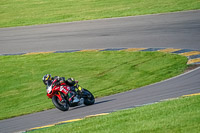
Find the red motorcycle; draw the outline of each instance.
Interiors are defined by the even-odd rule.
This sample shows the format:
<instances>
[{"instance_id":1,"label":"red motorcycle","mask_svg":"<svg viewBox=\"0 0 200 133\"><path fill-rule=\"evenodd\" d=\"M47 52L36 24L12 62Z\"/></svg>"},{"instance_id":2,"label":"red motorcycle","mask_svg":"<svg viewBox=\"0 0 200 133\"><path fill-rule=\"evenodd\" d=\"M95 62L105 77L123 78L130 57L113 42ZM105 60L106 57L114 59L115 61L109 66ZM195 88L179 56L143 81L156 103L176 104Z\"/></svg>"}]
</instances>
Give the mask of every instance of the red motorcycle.
<instances>
[{"instance_id":1,"label":"red motorcycle","mask_svg":"<svg viewBox=\"0 0 200 133\"><path fill-rule=\"evenodd\" d=\"M52 99L52 101L56 108L57 108L62 111L66 111L71 107L77 106L83 104L88 105L86 106L94 104L95 100L95 99L92 93L86 89L85 89L81 87L77 84L76 88L78 89L76 90L74 90L79 100L79 102L75 102L74 104L73 100L74 96L70 97L70 96L72 93L71 86L67 85L65 82L58 85L56 84L56 80L52 81L50 79L47 83L47 96Z\"/></svg>"}]
</instances>

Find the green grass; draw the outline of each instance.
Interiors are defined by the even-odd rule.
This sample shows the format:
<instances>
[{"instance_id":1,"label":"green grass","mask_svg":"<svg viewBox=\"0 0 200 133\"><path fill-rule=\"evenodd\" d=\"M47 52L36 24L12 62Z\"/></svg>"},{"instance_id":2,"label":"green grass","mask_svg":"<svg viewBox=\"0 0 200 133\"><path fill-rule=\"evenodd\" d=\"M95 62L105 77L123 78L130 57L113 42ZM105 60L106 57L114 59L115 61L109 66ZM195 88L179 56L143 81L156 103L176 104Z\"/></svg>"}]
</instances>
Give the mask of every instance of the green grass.
<instances>
[{"instance_id":1,"label":"green grass","mask_svg":"<svg viewBox=\"0 0 200 133\"><path fill-rule=\"evenodd\" d=\"M42 81L43 75L49 73L55 76L73 77L78 80L81 86L88 89L93 93L95 97L100 97L117 93L129 90L157 82L177 75L183 72L187 66L186 64L187 58L182 56L157 52L136 52L114 51L100 52L86 52L64 53L57 53L33 55L0 56L0 99L1 103L0 110L0 119L3 119L21 115L40 111L49 109L54 107L51 101L47 98L45 86Z\"/></svg>"},{"instance_id":2,"label":"green grass","mask_svg":"<svg viewBox=\"0 0 200 133\"><path fill-rule=\"evenodd\" d=\"M151 14L180 11L200 9L200 0L27 0L0 0L0 27L9 27L29 25L43 24L65 22L87 20L116 17L131 16L149 14Z\"/></svg>"},{"instance_id":3,"label":"green grass","mask_svg":"<svg viewBox=\"0 0 200 133\"><path fill-rule=\"evenodd\" d=\"M76 122L61 125L57 125L54 127L32 131L30 132L37 133L42 133L46 132L51 133L67 131L73 131L73 133L131 133L187 133L198 133L200 130L200 96L193 96L191 97L181 98L179 99L168 101L136 108L115 112L108 115L104 116L89 118Z\"/></svg>"}]
</instances>

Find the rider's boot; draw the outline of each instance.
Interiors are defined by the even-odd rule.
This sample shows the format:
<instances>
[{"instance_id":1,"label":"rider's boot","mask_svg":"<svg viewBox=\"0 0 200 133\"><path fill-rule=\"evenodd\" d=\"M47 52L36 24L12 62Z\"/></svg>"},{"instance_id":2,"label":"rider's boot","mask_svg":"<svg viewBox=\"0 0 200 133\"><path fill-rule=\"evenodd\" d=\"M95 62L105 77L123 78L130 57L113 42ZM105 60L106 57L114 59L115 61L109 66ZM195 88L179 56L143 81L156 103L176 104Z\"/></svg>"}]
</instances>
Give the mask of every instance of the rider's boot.
<instances>
[{"instance_id":1,"label":"rider's boot","mask_svg":"<svg viewBox=\"0 0 200 133\"><path fill-rule=\"evenodd\" d=\"M80 105L84 103L84 98L81 98L79 104Z\"/></svg>"},{"instance_id":2,"label":"rider's boot","mask_svg":"<svg viewBox=\"0 0 200 133\"><path fill-rule=\"evenodd\" d=\"M77 94L74 98L73 103L76 103L80 101L77 96Z\"/></svg>"}]
</instances>

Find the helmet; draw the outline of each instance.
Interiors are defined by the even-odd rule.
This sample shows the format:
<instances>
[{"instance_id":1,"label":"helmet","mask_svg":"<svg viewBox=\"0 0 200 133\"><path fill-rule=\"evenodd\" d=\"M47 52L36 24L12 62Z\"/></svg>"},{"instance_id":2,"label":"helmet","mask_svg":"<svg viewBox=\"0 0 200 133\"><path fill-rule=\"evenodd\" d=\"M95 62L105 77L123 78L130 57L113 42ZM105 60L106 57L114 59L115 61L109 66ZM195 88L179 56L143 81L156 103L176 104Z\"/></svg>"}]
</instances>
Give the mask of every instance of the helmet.
<instances>
[{"instance_id":1,"label":"helmet","mask_svg":"<svg viewBox=\"0 0 200 133\"><path fill-rule=\"evenodd\" d=\"M52 80L51 74L48 74L44 75L42 79L44 84L47 85L47 81Z\"/></svg>"}]
</instances>

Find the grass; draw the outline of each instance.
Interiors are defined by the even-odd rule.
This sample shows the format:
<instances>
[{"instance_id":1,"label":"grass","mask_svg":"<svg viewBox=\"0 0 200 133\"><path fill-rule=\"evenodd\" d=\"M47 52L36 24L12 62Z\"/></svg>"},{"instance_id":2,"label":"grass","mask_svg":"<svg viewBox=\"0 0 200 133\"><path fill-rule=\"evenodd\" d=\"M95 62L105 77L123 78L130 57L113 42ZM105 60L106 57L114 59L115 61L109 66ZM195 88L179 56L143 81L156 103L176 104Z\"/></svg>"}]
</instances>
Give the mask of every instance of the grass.
<instances>
[{"instance_id":1,"label":"grass","mask_svg":"<svg viewBox=\"0 0 200 133\"><path fill-rule=\"evenodd\" d=\"M55 0L25 0L0 0L0 27L9 27L31 25L46 24L50 23L69 22L76 21L97 19L117 17L131 16L149 14L151 14L180 11L200 9L200 1L198 0L139 0Z\"/></svg>"},{"instance_id":2,"label":"grass","mask_svg":"<svg viewBox=\"0 0 200 133\"><path fill-rule=\"evenodd\" d=\"M114 51L104 51L100 52L90 52L58 53L31 55L0 56L0 99L1 103L0 110L0 119L3 119L21 115L40 111L49 109L54 107L51 100L47 99L46 94L45 86L42 81L43 75L50 73L55 76L73 77L78 80L81 86L88 89L93 93L95 97L100 97L126 91L160 81L177 75L183 72L187 66L186 64L187 58L182 56L157 52L136 52Z\"/></svg>"},{"instance_id":3,"label":"grass","mask_svg":"<svg viewBox=\"0 0 200 133\"><path fill-rule=\"evenodd\" d=\"M37 133L42 133L46 132L50 133L66 131L73 131L73 133L94 133L92 132L99 133L144 133L187 133L189 132L194 133L198 133L200 130L200 96L193 96L191 97L181 98L174 100L167 101L155 104L145 106L126 110L111 113L111 114L104 116L89 118L76 122L61 125L57 125L53 127L32 131L30 132Z\"/></svg>"}]
</instances>

